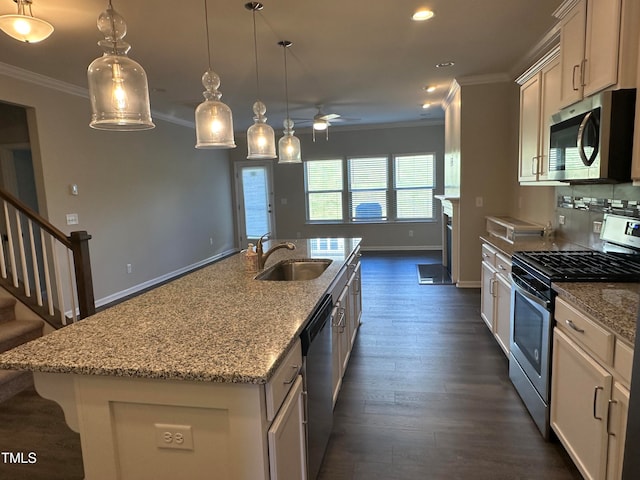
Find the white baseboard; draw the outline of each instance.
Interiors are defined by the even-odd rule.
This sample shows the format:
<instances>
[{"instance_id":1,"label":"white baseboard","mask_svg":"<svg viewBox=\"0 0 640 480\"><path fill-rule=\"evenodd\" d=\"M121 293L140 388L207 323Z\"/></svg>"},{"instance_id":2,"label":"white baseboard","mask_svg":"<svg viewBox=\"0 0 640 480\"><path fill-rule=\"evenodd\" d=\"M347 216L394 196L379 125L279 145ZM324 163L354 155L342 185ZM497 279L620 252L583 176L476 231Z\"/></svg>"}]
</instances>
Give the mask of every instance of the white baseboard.
<instances>
[{"instance_id":1,"label":"white baseboard","mask_svg":"<svg viewBox=\"0 0 640 480\"><path fill-rule=\"evenodd\" d=\"M455 285L459 288L481 288L481 281L464 281L462 282L458 281Z\"/></svg>"},{"instance_id":2,"label":"white baseboard","mask_svg":"<svg viewBox=\"0 0 640 480\"><path fill-rule=\"evenodd\" d=\"M435 246L431 245L424 245L420 246L361 246L361 251L413 251L433 251L442 250L442 246L436 245Z\"/></svg>"},{"instance_id":3,"label":"white baseboard","mask_svg":"<svg viewBox=\"0 0 640 480\"><path fill-rule=\"evenodd\" d=\"M190 272L238 251L235 249L231 249L218 254L182 268L142 283L100 299L96 300L95 305L98 307L106 305L149 288Z\"/></svg>"}]
</instances>

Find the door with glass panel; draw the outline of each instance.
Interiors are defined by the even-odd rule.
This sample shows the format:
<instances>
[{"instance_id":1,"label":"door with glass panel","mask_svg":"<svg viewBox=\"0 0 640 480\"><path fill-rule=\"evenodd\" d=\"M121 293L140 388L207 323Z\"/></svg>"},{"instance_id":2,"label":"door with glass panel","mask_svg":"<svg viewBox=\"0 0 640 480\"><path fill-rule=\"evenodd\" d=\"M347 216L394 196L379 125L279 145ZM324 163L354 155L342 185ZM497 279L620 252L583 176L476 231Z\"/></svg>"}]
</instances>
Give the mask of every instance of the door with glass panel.
<instances>
[{"instance_id":1,"label":"door with glass panel","mask_svg":"<svg viewBox=\"0 0 640 480\"><path fill-rule=\"evenodd\" d=\"M246 248L248 242L256 243L259 237L270 231L275 238L275 215L273 205L273 197L272 162L248 161L235 163L236 192L238 236L239 243L242 248Z\"/></svg>"}]
</instances>

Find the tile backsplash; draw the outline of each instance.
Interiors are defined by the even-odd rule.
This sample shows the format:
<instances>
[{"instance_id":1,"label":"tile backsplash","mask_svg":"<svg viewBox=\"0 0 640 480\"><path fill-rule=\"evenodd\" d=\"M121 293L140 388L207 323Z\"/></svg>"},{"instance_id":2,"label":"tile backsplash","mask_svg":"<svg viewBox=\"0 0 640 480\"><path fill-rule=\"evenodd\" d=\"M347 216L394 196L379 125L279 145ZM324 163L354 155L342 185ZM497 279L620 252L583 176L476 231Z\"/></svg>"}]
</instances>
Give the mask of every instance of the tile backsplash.
<instances>
[{"instance_id":1,"label":"tile backsplash","mask_svg":"<svg viewBox=\"0 0 640 480\"><path fill-rule=\"evenodd\" d=\"M594 232L598 223L602 221L605 213L611 213L640 218L640 187L636 187L629 183L624 184L607 184L581 185L561 187L556 188L557 205L554 226L557 235L569 241L589 248L600 249L602 244L599 238L599 233ZM559 220L564 216L564 224Z\"/></svg>"}]
</instances>

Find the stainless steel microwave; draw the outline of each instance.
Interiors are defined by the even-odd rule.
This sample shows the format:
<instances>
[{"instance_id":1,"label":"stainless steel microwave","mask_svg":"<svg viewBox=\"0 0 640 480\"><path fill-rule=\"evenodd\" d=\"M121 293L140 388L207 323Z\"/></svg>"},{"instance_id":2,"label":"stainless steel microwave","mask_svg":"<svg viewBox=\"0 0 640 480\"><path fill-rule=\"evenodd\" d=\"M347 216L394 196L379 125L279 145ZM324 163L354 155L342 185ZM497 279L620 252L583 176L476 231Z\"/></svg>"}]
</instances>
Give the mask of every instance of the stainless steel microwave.
<instances>
[{"instance_id":1,"label":"stainless steel microwave","mask_svg":"<svg viewBox=\"0 0 640 480\"><path fill-rule=\"evenodd\" d=\"M636 89L624 89L603 92L590 97L553 115L550 129L549 178L574 183L619 182L630 181L636 94Z\"/></svg>"}]
</instances>

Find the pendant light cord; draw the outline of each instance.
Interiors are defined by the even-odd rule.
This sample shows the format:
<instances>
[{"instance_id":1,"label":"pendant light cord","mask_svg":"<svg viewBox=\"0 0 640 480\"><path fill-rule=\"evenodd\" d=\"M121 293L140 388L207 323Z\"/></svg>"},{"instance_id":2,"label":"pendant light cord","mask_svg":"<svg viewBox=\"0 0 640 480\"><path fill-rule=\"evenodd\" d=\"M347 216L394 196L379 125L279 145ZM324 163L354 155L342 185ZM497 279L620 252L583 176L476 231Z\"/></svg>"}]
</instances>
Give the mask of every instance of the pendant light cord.
<instances>
[{"instance_id":1,"label":"pendant light cord","mask_svg":"<svg viewBox=\"0 0 640 480\"><path fill-rule=\"evenodd\" d=\"M210 43L209 28L208 17L207 0L204 0L205 18L206 35L207 41L208 66L209 71L213 70L212 69L211 64L211 52Z\"/></svg>"},{"instance_id":2,"label":"pendant light cord","mask_svg":"<svg viewBox=\"0 0 640 480\"><path fill-rule=\"evenodd\" d=\"M260 98L260 86L258 68L258 57L257 36L256 25L255 14L256 10L254 7L252 11L253 13L253 26L254 42L255 62L256 72L256 76L257 94L259 100Z\"/></svg>"},{"instance_id":3,"label":"pendant light cord","mask_svg":"<svg viewBox=\"0 0 640 480\"><path fill-rule=\"evenodd\" d=\"M287 58L286 51L288 47L286 41L282 41L284 56L285 83L285 91L286 113L286 118L289 119L289 109L288 86L287 63Z\"/></svg>"}]
</instances>

